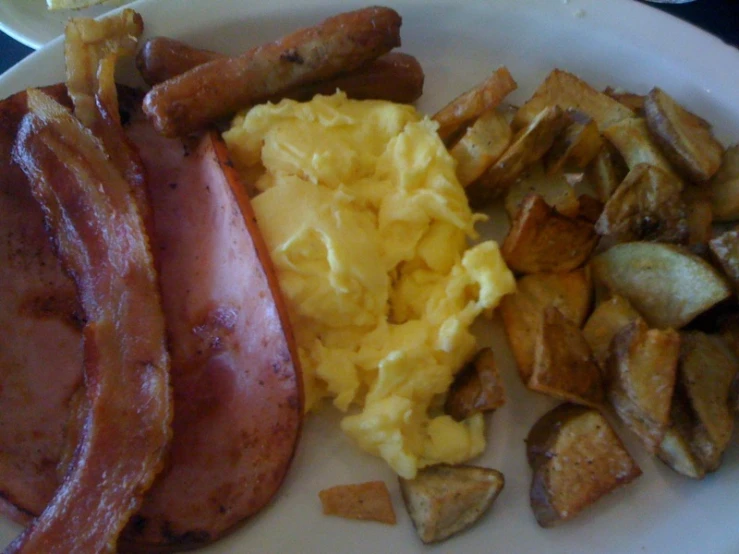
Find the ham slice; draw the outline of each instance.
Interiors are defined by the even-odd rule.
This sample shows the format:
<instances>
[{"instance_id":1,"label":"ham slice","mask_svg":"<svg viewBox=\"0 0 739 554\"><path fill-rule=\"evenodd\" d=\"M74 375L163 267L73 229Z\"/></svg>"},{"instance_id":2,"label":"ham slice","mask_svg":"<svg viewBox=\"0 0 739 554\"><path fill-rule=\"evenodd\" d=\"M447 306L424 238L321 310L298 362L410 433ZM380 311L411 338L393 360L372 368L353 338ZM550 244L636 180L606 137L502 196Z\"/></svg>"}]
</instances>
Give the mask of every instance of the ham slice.
<instances>
[{"instance_id":1,"label":"ham slice","mask_svg":"<svg viewBox=\"0 0 739 554\"><path fill-rule=\"evenodd\" d=\"M160 137L148 122L140 119L128 126L128 135L138 147L147 170L156 231L153 247L160 269L161 289L169 336L176 410L169 465L148 494L142 510L133 517L123 538L122 550L193 548L214 540L265 506L281 485L294 454L302 423L303 399L296 348L269 255L259 233L249 202L228 161L225 147L215 133L185 142Z\"/></svg>"}]
</instances>

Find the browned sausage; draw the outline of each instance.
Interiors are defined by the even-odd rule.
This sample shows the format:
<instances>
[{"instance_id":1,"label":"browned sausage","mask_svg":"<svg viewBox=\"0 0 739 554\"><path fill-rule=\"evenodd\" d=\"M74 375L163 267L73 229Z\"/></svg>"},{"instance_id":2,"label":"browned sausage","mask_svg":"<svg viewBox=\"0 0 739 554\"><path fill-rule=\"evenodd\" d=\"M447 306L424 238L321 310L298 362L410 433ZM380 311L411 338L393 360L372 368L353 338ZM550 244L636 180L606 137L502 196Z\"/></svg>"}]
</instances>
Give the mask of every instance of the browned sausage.
<instances>
[{"instance_id":1,"label":"browned sausage","mask_svg":"<svg viewBox=\"0 0 739 554\"><path fill-rule=\"evenodd\" d=\"M187 71L216 59L223 59L225 55L215 52L196 48L177 40L165 37L154 37L146 41L136 56L136 66L146 83L153 86L175 77Z\"/></svg>"},{"instance_id":2,"label":"browned sausage","mask_svg":"<svg viewBox=\"0 0 739 554\"><path fill-rule=\"evenodd\" d=\"M401 17L391 8L373 7L337 15L316 26L299 30L279 40L253 49L235 58L216 59L155 87L144 97L144 110L159 132L167 136L184 135L202 128L213 121L302 84L330 78L340 73L353 70L389 51L400 44Z\"/></svg>"}]
</instances>

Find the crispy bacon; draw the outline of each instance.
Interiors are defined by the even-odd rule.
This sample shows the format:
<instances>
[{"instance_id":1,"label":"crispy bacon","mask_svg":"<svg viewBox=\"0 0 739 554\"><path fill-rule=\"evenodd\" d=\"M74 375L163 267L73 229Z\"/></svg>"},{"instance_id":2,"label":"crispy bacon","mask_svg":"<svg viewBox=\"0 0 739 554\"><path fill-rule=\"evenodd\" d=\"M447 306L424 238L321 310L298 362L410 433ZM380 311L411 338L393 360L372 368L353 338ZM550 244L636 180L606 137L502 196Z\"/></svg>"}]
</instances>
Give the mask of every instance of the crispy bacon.
<instances>
[{"instance_id":1,"label":"crispy bacon","mask_svg":"<svg viewBox=\"0 0 739 554\"><path fill-rule=\"evenodd\" d=\"M75 280L87 323L84 329L85 378L89 407L75 455L63 483L46 509L9 547L7 552L97 552L114 550L117 537L161 467L170 436L171 396L169 389L169 359L165 344L165 329L157 281L144 227L127 181L110 162L98 140L62 106L40 91L28 90L29 115L23 119L14 150L14 158L28 176L32 191L42 208L62 263Z\"/></svg>"}]
</instances>

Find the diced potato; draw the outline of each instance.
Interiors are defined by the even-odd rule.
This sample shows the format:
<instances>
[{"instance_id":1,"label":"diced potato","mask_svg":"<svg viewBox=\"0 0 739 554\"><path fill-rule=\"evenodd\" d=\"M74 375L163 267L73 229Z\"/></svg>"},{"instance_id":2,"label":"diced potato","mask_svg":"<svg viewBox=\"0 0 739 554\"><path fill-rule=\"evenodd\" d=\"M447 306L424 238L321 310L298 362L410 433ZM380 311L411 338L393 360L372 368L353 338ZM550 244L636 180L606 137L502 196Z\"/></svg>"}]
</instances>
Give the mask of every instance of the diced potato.
<instances>
[{"instance_id":1,"label":"diced potato","mask_svg":"<svg viewBox=\"0 0 739 554\"><path fill-rule=\"evenodd\" d=\"M591 349L596 360L602 368L605 368L605 363L610 351L610 345L615 335L621 330L640 317L639 313L621 296L615 295L609 299L599 304L588 319L583 329L583 334Z\"/></svg>"},{"instance_id":2,"label":"diced potato","mask_svg":"<svg viewBox=\"0 0 739 554\"><path fill-rule=\"evenodd\" d=\"M628 90L619 89L608 86L603 91L605 94L624 105L630 109L639 116L643 115L646 96L627 91Z\"/></svg>"},{"instance_id":3,"label":"diced potato","mask_svg":"<svg viewBox=\"0 0 739 554\"><path fill-rule=\"evenodd\" d=\"M457 162L457 176L460 183L465 187L480 177L492 164L498 160L510 144L512 137L512 132L505 115L495 110L491 110L481 115L466 131L459 141L450 149L450 153Z\"/></svg>"},{"instance_id":4,"label":"diced potato","mask_svg":"<svg viewBox=\"0 0 739 554\"><path fill-rule=\"evenodd\" d=\"M591 351L579 328L570 322L556 307L551 306L545 310L541 330L536 343L533 371L527 385L530 389L565 401L592 406L600 406L604 400L604 385L601 371L594 359Z\"/></svg>"},{"instance_id":5,"label":"diced potato","mask_svg":"<svg viewBox=\"0 0 739 554\"><path fill-rule=\"evenodd\" d=\"M477 354L474 359L463 368L456 376L449 390L449 394L445 403L445 412L456 420L461 421L478 412L494 411L505 404L506 398L501 377L498 370L492 350L488 348L483 348Z\"/></svg>"},{"instance_id":6,"label":"diced potato","mask_svg":"<svg viewBox=\"0 0 739 554\"><path fill-rule=\"evenodd\" d=\"M472 466L458 466L438 465L421 469L414 480L399 478L401 492L408 512L420 538L426 544L442 541L472 526L492 505L504 487L504 475L495 469Z\"/></svg>"},{"instance_id":7,"label":"diced potato","mask_svg":"<svg viewBox=\"0 0 739 554\"><path fill-rule=\"evenodd\" d=\"M568 181L564 173L547 174L541 164L535 163L527 169L523 175L509 189L505 198L505 208L512 221L515 217L524 199L530 193L538 194L551 206L561 214L571 217L576 217L580 211L580 204L575 189Z\"/></svg>"},{"instance_id":8,"label":"diced potato","mask_svg":"<svg viewBox=\"0 0 739 554\"><path fill-rule=\"evenodd\" d=\"M671 165L651 136L645 119L641 118L623 119L603 130L603 134L619 152L629 168L632 169L639 164L646 163L658 167L668 173L677 177Z\"/></svg>"},{"instance_id":9,"label":"diced potato","mask_svg":"<svg viewBox=\"0 0 739 554\"><path fill-rule=\"evenodd\" d=\"M514 118L513 123L514 128L520 128L529 124L543 108L550 106L557 106L563 110L574 109L584 113L595 120L601 133L606 127L624 119L634 117L634 112L619 102L596 90L586 82L571 73L556 68L546 78L528 101L520 107Z\"/></svg>"},{"instance_id":10,"label":"diced potato","mask_svg":"<svg viewBox=\"0 0 739 554\"><path fill-rule=\"evenodd\" d=\"M628 174L605 205L602 213L595 226L595 231L615 242L624 242L644 240L681 243L687 241L689 230L687 220L687 211L681 192L683 187L681 182L658 167L647 164L638 164Z\"/></svg>"},{"instance_id":11,"label":"diced potato","mask_svg":"<svg viewBox=\"0 0 739 554\"><path fill-rule=\"evenodd\" d=\"M587 167L586 167L584 175L585 182L589 184L593 189L598 199L606 203L626 175L627 169L620 156L620 155L610 143L606 143Z\"/></svg>"},{"instance_id":12,"label":"diced potato","mask_svg":"<svg viewBox=\"0 0 739 554\"><path fill-rule=\"evenodd\" d=\"M604 143L595 121L584 114L570 110L566 113L573 121L555 139L551 148L544 157L544 161L548 174L555 174L565 170L580 170L585 168L595 157L602 148Z\"/></svg>"},{"instance_id":13,"label":"diced potato","mask_svg":"<svg viewBox=\"0 0 739 554\"><path fill-rule=\"evenodd\" d=\"M484 113L494 109L503 101L506 96L517 88L517 84L506 67L499 67L487 79L453 100L434 115L433 120L439 123L438 134L446 144L460 133L468 123L475 120Z\"/></svg>"},{"instance_id":14,"label":"diced potato","mask_svg":"<svg viewBox=\"0 0 739 554\"><path fill-rule=\"evenodd\" d=\"M713 136L710 124L681 106L669 95L659 88L655 87L649 93L645 101L644 110L646 121L654 137L671 163L695 182L705 182L715 174L721 163L723 147Z\"/></svg>"},{"instance_id":15,"label":"diced potato","mask_svg":"<svg viewBox=\"0 0 739 554\"><path fill-rule=\"evenodd\" d=\"M530 498L532 509L539 525L546 528L571 519L605 495L639 477L642 472L604 416L596 409L570 404L563 404L544 415L534 424L527 437L527 458L533 470Z\"/></svg>"},{"instance_id":16,"label":"diced potato","mask_svg":"<svg viewBox=\"0 0 739 554\"><path fill-rule=\"evenodd\" d=\"M569 320L578 327L582 325L589 311L592 297L592 285L587 271L582 269L567 273L542 273L527 275L518 280L516 292L503 298L499 307L508 339L522 382L527 383L533 370L535 346L542 325L544 310L550 306L554 306Z\"/></svg>"},{"instance_id":17,"label":"diced potato","mask_svg":"<svg viewBox=\"0 0 739 554\"><path fill-rule=\"evenodd\" d=\"M727 148L723 156L721 166L708 185L711 195L714 218L718 221L733 221L739 219L739 143Z\"/></svg>"},{"instance_id":18,"label":"diced potato","mask_svg":"<svg viewBox=\"0 0 739 554\"><path fill-rule=\"evenodd\" d=\"M501 252L506 262L512 270L522 273L561 272L570 271L584 264L589 257L598 240L593 224L583 219L566 217L549 206L541 196L530 193L524 200L504 241Z\"/></svg>"},{"instance_id":19,"label":"diced potato","mask_svg":"<svg viewBox=\"0 0 739 554\"><path fill-rule=\"evenodd\" d=\"M319 491L319 495L325 515L333 515L350 519L375 521L393 525L397 522L389 492L385 483L380 480L357 484L340 485Z\"/></svg>"},{"instance_id":20,"label":"diced potato","mask_svg":"<svg viewBox=\"0 0 739 554\"><path fill-rule=\"evenodd\" d=\"M699 314L731 295L731 290L725 279L708 263L679 246L660 243L633 242L619 244L594 257L591 263L594 277L614 294L620 295L627 299L652 327L663 328L681 328Z\"/></svg>"},{"instance_id":21,"label":"diced potato","mask_svg":"<svg viewBox=\"0 0 739 554\"><path fill-rule=\"evenodd\" d=\"M670 423L670 411L676 379L678 359L680 354L680 337L677 331L670 329L665 330L649 329L643 319L638 318L616 334L611 344L611 350L607 364L608 382L607 397L619 417L642 441L650 452L656 452L663 440Z\"/></svg>"},{"instance_id":22,"label":"diced potato","mask_svg":"<svg viewBox=\"0 0 739 554\"><path fill-rule=\"evenodd\" d=\"M739 229L735 229L725 232L709 241L709 248L715 259L719 264L724 273L730 280L735 290L739 290Z\"/></svg>"},{"instance_id":23,"label":"diced potato","mask_svg":"<svg viewBox=\"0 0 739 554\"><path fill-rule=\"evenodd\" d=\"M686 401L678 395L673 400L671 411L672 426L667 430L657 452L658 458L679 474L694 479L702 479L706 472L705 466L694 452L690 442L693 425Z\"/></svg>"},{"instance_id":24,"label":"diced potato","mask_svg":"<svg viewBox=\"0 0 739 554\"><path fill-rule=\"evenodd\" d=\"M683 198L686 206L688 233L688 245L693 249L704 250L706 245L713 235L713 210L710 196L704 187L700 187L689 184L683 189Z\"/></svg>"}]
</instances>

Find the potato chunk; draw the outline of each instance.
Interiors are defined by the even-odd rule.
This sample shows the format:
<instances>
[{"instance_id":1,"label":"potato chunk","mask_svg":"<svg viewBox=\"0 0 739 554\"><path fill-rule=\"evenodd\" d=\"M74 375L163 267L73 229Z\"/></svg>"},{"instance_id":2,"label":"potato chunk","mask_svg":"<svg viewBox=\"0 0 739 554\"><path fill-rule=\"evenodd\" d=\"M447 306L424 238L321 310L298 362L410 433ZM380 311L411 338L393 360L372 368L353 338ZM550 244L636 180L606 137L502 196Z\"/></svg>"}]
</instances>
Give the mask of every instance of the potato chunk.
<instances>
[{"instance_id":1,"label":"potato chunk","mask_svg":"<svg viewBox=\"0 0 739 554\"><path fill-rule=\"evenodd\" d=\"M504 115L496 110L491 110L481 115L465 132L458 142L450 150L450 154L457 162L457 176L461 185L465 187L477 179L494 163L498 160L510 144L512 137L512 133L509 123Z\"/></svg>"},{"instance_id":2,"label":"potato chunk","mask_svg":"<svg viewBox=\"0 0 739 554\"><path fill-rule=\"evenodd\" d=\"M597 362L603 369L609 355L611 342L618 332L640 317L639 313L621 296L616 295L599 304L588 319L583 329L583 334L590 347Z\"/></svg>"},{"instance_id":3,"label":"potato chunk","mask_svg":"<svg viewBox=\"0 0 739 554\"><path fill-rule=\"evenodd\" d=\"M483 348L477 354L474 359L463 368L456 376L450 388L449 394L445 403L445 412L458 421L463 420L478 412L494 411L505 404L506 399L501 377L498 370L492 350L488 348Z\"/></svg>"},{"instance_id":4,"label":"potato chunk","mask_svg":"<svg viewBox=\"0 0 739 554\"><path fill-rule=\"evenodd\" d=\"M367 483L340 485L319 491L319 495L322 505L324 514L337 516L351 519L375 521L393 525L397 522L389 492L385 483L381 481L372 481Z\"/></svg>"},{"instance_id":5,"label":"potato chunk","mask_svg":"<svg viewBox=\"0 0 739 554\"><path fill-rule=\"evenodd\" d=\"M708 184L711 198L714 217L717 221L733 221L739 218L739 144L736 144L725 150L720 168Z\"/></svg>"}]
</instances>

